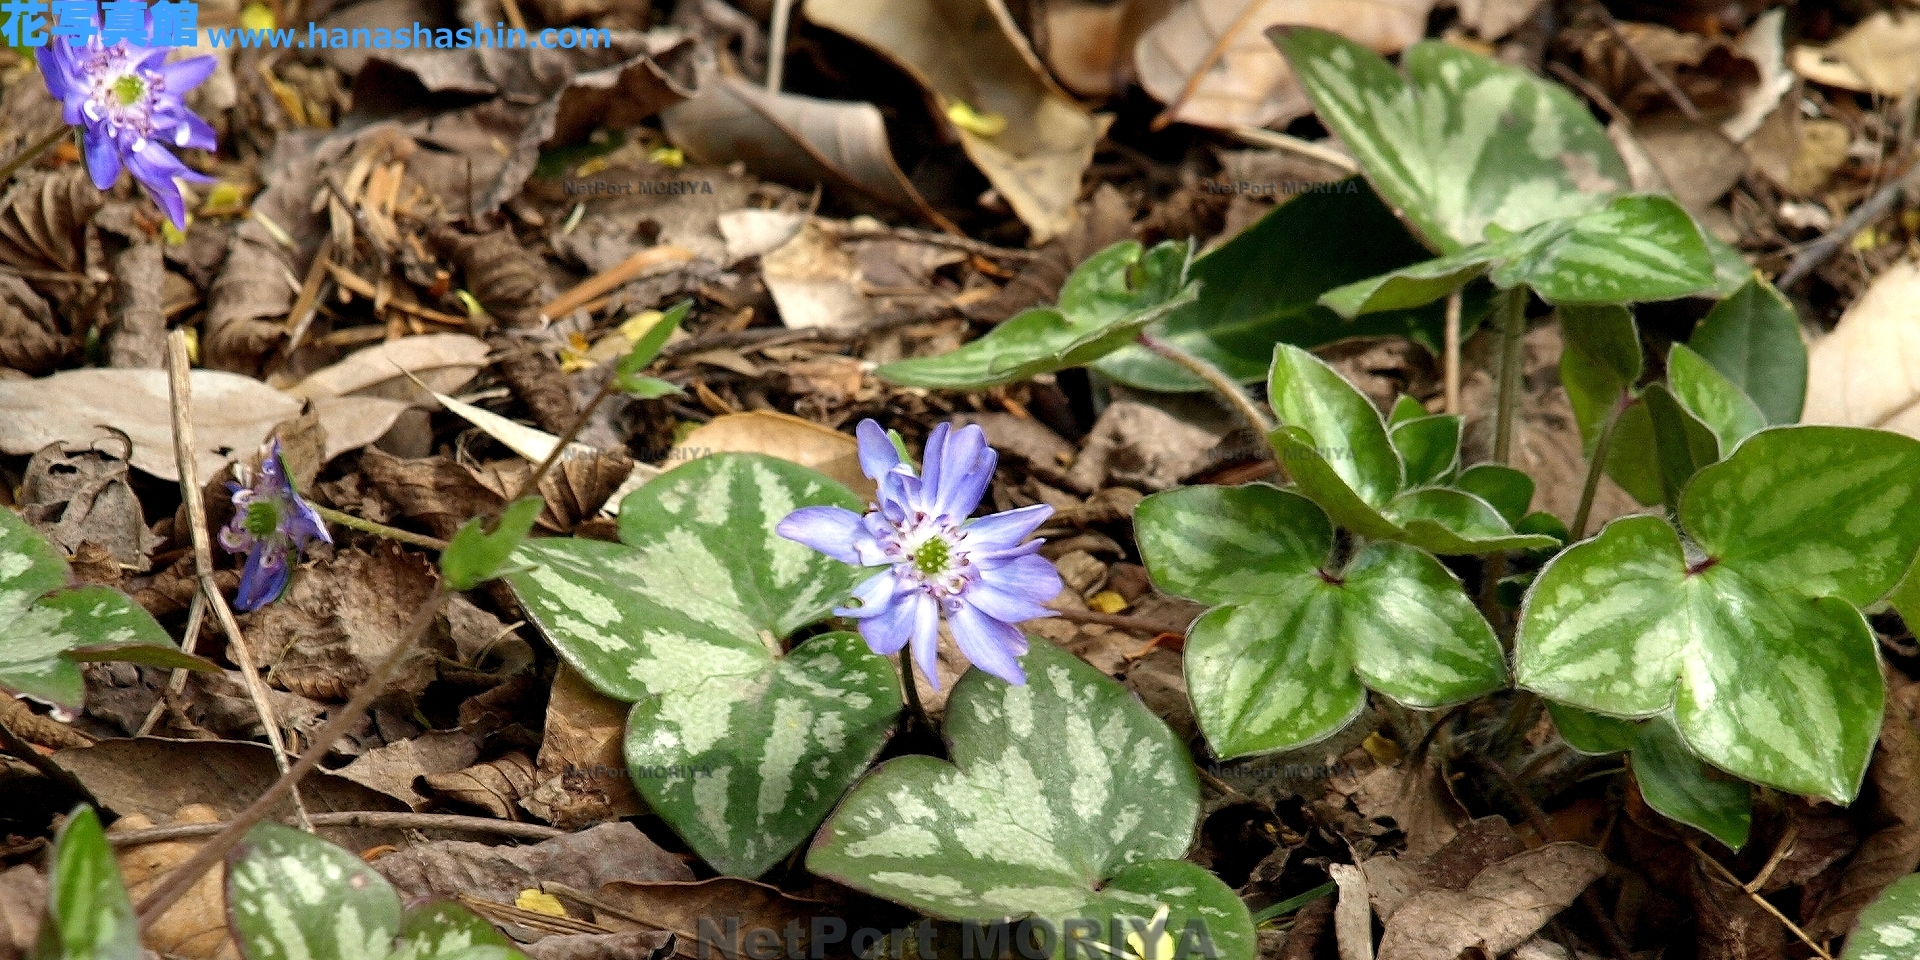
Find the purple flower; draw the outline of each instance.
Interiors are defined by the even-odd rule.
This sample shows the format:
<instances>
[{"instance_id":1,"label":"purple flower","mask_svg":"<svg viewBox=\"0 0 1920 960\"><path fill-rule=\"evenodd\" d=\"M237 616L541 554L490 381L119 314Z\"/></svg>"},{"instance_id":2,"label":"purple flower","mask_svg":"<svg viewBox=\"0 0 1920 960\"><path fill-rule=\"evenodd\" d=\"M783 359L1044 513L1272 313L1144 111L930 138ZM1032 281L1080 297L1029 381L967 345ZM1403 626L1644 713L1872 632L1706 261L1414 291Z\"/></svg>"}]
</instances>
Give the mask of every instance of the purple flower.
<instances>
[{"instance_id":1,"label":"purple flower","mask_svg":"<svg viewBox=\"0 0 1920 960\"><path fill-rule=\"evenodd\" d=\"M202 56L167 64L168 48L136 46L124 40L107 47L97 36L80 45L57 35L35 53L50 93L63 104L63 121L82 128L87 166L97 189L111 188L124 166L165 211L177 229L186 229L186 212L176 178L196 183L211 183L215 180L185 166L169 148L213 149L217 144L214 130L186 106L181 96L207 79L216 66L214 57Z\"/></svg>"},{"instance_id":2,"label":"purple flower","mask_svg":"<svg viewBox=\"0 0 1920 960\"><path fill-rule=\"evenodd\" d=\"M1055 614L1041 605L1061 592L1063 582L1050 562L1036 553L1043 541L1026 539L1053 513L1052 507L1038 504L969 521L987 488L998 459L978 425L952 429L945 422L935 427L926 444L924 474L916 475L875 420L863 420L856 430L863 473L878 482L878 505L863 516L839 507L812 506L796 510L778 524L777 533L849 564L888 567L855 589L856 606L835 611L858 619L860 631L874 652L890 656L911 642L914 662L934 686L939 619L944 616L961 651L975 666L1016 686L1026 682L1017 658L1027 652L1028 642L1016 623Z\"/></svg>"},{"instance_id":3,"label":"purple flower","mask_svg":"<svg viewBox=\"0 0 1920 960\"><path fill-rule=\"evenodd\" d=\"M310 540L332 543L319 514L298 495L289 479L277 438L263 450L261 469L248 487L229 483L235 513L229 524L218 533L222 546L231 553L246 552L247 557L233 606L242 611L252 611L279 597L290 578L289 547L297 554L304 553Z\"/></svg>"}]
</instances>

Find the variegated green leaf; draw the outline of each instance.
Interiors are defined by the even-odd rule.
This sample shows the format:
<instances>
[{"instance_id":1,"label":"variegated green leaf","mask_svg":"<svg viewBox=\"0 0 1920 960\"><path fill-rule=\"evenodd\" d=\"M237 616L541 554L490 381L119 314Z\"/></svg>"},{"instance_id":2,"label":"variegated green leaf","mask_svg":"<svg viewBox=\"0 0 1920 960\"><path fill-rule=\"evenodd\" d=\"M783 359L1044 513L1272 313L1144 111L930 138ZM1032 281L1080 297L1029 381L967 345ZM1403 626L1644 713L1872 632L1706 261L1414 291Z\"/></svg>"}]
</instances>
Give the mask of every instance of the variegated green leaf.
<instances>
[{"instance_id":1,"label":"variegated green leaf","mask_svg":"<svg viewBox=\"0 0 1920 960\"><path fill-rule=\"evenodd\" d=\"M1724 457L1740 442L1767 425L1766 416L1742 390L1686 345L1674 344L1668 357L1668 384L1676 400L1712 431L1717 441L1719 454Z\"/></svg>"},{"instance_id":2,"label":"variegated green leaf","mask_svg":"<svg viewBox=\"0 0 1920 960\"><path fill-rule=\"evenodd\" d=\"M1578 752L1591 755L1602 755L1624 752L1631 749L1639 727L1638 722L1594 713L1563 704L1550 702L1547 706L1556 728L1568 745Z\"/></svg>"},{"instance_id":3,"label":"variegated green leaf","mask_svg":"<svg viewBox=\"0 0 1920 960\"><path fill-rule=\"evenodd\" d=\"M1451 479L1458 467L1461 421L1457 415L1432 415L1409 420L1392 426L1388 436L1405 465L1407 487L1423 486Z\"/></svg>"},{"instance_id":4,"label":"variegated green leaf","mask_svg":"<svg viewBox=\"0 0 1920 960\"><path fill-rule=\"evenodd\" d=\"M28 960L140 960L142 953L137 918L116 862L98 818L92 807L80 806L71 813L56 837L45 913L35 947L27 954Z\"/></svg>"},{"instance_id":5,"label":"variegated green leaf","mask_svg":"<svg viewBox=\"0 0 1920 960\"><path fill-rule=\"evenodd\" d=\"M1419 42L1404 54L1405 79L1373 51L1329 31L1282 27L1271 34L1314 103L1320 119L1350 149L1380 193L1434 247L1447 254L1483 241L1490 225L1519 232L1540 223L1596 209L1630 184L1626 167L1587 108L1564 89L1525 71L1438 41Z\"/></svg>"},{"instance_id":6,"label":"variegated green leaf","mask_svg":"<svg viewBox=\"0 0 1920 960\"><path fill-rule=\"evenodd\" d=\"M1333 565L1333 530L1323 512L1308 499L1263 484L1236 488L1196 487L1155 494L1136 508L1136 536L1149 571L1162 590L1221 605L1202 616L1189 631L1186 652L1187 679L1197 718L1215 752L1224 758L1299 746L1335 733L1358 715L1368 686L1411 706L1428 707L1460 701L1505 685L1505 661L1491 630L1453 576L1429 554L1395 543L1371 543L1342 568Z\"/></svg>"},{"instance_id":7,"label":"variegated green leaf","mask_svg":"<svg viewBox=\"0 0 1920 960\"><path fill-rule=\"evenodd\" d=\"M1281 425L1302 429L1316 441L1316 451L1360 498L1373 506L1383 504L1404 486L1404 469L1399 455L1388 438L1383 418L1370 401L1327 364L1305 350L1288 344L1277 344L1269 377L1269 401Z\"/></svg>"},{"instance_id":8,"label":"variegated green leaf","mask_svg":"<svg viewBox=\"0 0 1920 960\"><path fill-rule=\"evenodd\" d=\"M533 567L509 579L532 619L571 666L605 694L636 703L629 722L627 752L636 786L657 812L707 861L727 874L756 877L806 839L845 789L882 748L900 708L898 682L888 663L845 633L816 637L783 656L783 641L796 630L824 619L868 573L776 536L773 527L798 506L834 505L857 510L861 504L846 488L811 470L759 455L722 454L689 462L642 486L622 504L619 526L622 544L552 538L530 542L515 556Z\"/></svg>"},{"instance_id":9,"label":"variegated green leaf","mask_svg":"<svg viewBox=\"0 0 1920 960\"><path fill-rule=\"evenodd\" d=\"M1889 885L1874 902L1863 910L1853 931L1849 934L1841 960L1909 960L1920 952L1920 875L1907 875Z\"/></svg>"},{"instance_id":10,"label":"variegated green leaf","mask_svg":"<svg viewBox=\"0 0 1920 960\"><path fill-rule=\"evenodd\" d=\"M1439 353L1444 335L1442 312L1436 307L1415 311L1374 313L1357 321L1347 321L1318 303L1319 296L1336 286L1427 259L1429 254L1364 182L1356 177L1293 197L1225 243L1195 260L1190 277L1199 283L1198 299L1173 311L1147 331L1210 362L1235 379L1248 383L1265 378L1276 341L1310 348L1352 337L1404 335ZM1167 393L1209 389L1188 371L1134 344L1097 361L1093 368L1131 386ZM1468 333L1484 310L1484 298L1473 296L1463 309L1463 327ZM1356 240L1349 244L1328 244L1324 239L1333 232Z\"/></svg>"},{"instance_id":11,"label":"variegated green leaf","mask_svg":"<svg viewBox=\"0 0 1920 960\"><path fill-rule=\"evenodd\" d=\"M402 923L401 898L389 883L356 855L314 836L279 824L264 823L252 829L229 857L226 886L229 924L245 960L387 960Z\"/></svg>"},{"instance_id":12,"label":"variegated green leaf","mask_svg":"<svg viewBox=\"0 0 1920 960\"><path fill-rule=\"evenodd\" d=\"M1750 397L1764 413L1769 424L1780 425L1798 423L1804 402L1809 358L1800 331L1799 317L1790 302L1762 277L1752 273L1739 289L1716 305L1690 336L1689 345Z\"/></svg>"},{"instance_id":13,"label":"variegated green leaf","mask_svg":"<svg viewBox=\"0 0 1920 960\"><path fill-rule=\"evenodd\" d=\"M1137 241L1126 240L1102 250L1077 268L1061 290L1058 306L1030 308L996 326L989 333L942 355L901 360L879 367L874 374L893 383L930 388L983 389L1073 367L1086 366L1132 343L1142 329L1195 302L1197 288L1187 280L1191 249L1188 243L1166 241L1145 252Z\"/></svg>"},{"instance_id":14,"label":"variegated green leaf","mask_svg":"<svg viewBox=\"0 0 1920 960\"><path fill-rule=\"evenodd\" d=\"M432 902L407 911L402 920L397 948L390 960L524 960L514 947L513 942L503 935L490 923L478 917L460 905L448 902Z\"/></svg>"},{"instance_id":15,"label":"variegated green leaf","mask_svg":"<svg viewBox=\"0 0 1920 960\"><path fill-rule=\"evenodd\" d=\"M1035 638L1022 661L1029 683L1017 687L974 669L956 684L944 716L952 763L916 754L889 760L856 786L818 835L806 861L810 871L933 916L956 920L990 921L1029 916L1044 918L1058 931L1071 919L1091 919L1104 931L1118 918L1149 916L1165 903L1175 932L1191 917L1201 920L1221 958L1251 960L1254 949L1250 918L1224 885L1203 870L1175 863L1191 845L1199 811L1198 783L1184 744L1126 689L1048 641Z\"/></svg>"},{"instance_id":16,"label":"variegated green leaf","mask_svg":"<svg viewBox=\"0 0 1920 960\"><path fill-rule=\"evenodd\" d=\"M166 631L141 607L120 591L98 586L52 592L66 583L69 569L57 550L14 512L0 508L0 694L20 694L72 711L83 706L84 688L79 661L114 660L197 670L216 670L216 665L180 651Z\"/></svg>"},{"instance_id":17,"label":"variegated green leaf","mask_svg":"<svg viewBox=\"0 0 1920 960\"><path fill-rule=\"evenodd\" d=\"M1878 729L1884 695L1873 636L1857 609L1834 597L1816 598L1756 581L1728 561L1688 560L1676 531L1661 518L1641 516L1613 521L1598 537L1568 549L1543 568L1525 600L1516 639L1516 682L1555 701L1614 716L1649 717L1670 710L1683 739L1702 758L1728 772L1788 790L1849 801L1856 793ZM1747 468L1731 461L1715 470Z\"/></svg>"},{"instance_id":18,"label":"variegated green leaf","mask_svg":"<svg viewBox=\"0 0 1920 960\"><path fill-rule=\"evenodd\" d=\"M1668 818L1706 832L1736 852L1746 844L1750 833L1752 790L1747 783L1709 768L1687 747L1669 719L1659 716L1640 725L1630 756L1636 783L1649 806Z\"/></svg>"},{"instance_id":19,"label":"variegated green leaf","mask_svg":"<svg viewBox=\"0 0 1920 960\"><path fill-rule=\"evenodd\" d=\"M1902 618L1913 632L1920 633L1920 560L1917 560L1888 598L1891 606Z\"/></svg>"}]
</instances>

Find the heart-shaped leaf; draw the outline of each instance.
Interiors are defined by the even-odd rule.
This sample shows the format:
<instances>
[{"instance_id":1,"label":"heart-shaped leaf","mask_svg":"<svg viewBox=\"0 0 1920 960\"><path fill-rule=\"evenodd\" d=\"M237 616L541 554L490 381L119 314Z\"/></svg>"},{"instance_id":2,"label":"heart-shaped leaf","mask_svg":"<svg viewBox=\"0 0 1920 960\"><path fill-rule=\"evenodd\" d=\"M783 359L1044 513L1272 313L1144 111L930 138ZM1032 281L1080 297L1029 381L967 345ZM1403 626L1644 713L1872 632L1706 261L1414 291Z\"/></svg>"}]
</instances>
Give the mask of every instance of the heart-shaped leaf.
<instances>
[{"instance_id":1,"label":"heart-shaped leaf","mask_svg":"<svg viewBox=\"0 0 1920 960\"><path fill-rule=\"evenodd\" d=\"M1526 71L1439 41L1417 43L1403 55L1406 78L1375 53L1332 32L1302 28L1280 28L1270 33L1313 101L1319 118L1352 152L1383 198L1434 248L1449 254L1483 241L1491 225L1513 232L1599 208L1631 182L1625 164L1585 105L1564 89Z\"/></svg>"},{"instance_id":2,"label":"heart-shaped leaf","mask_svg":"<svg viewBox=\"0 0 1920 960\"><path fill-rule=\"evenodd\" d=\"M1145 252L1137 241L1120 241L1094 255L1075 270L1061 290L1058 306L1031 308L1003 322L987 334L943 355L897 361L877 368L874 374L896 384L932 388L979 390L1073 367L1085 366L1133 342L1142 329L1195 302L1198 288L1187 280L1192 253L1190 243L1166 241Z\"/></svg>"},{"instance_id":3,"label":"heart-shaped leaf","mask_svg":"<svg viewBox=\"0 0 1920 960\"><path fill-rule=\"evenodd\" d=\"M1845 952L1840 960L1903 960L1913 955L1915 944L1920 943L1920 875L1907 875L1889 885L1876 900L1862 911L1856 926L1847 939Z\"/></svg>"},{"instance_id":4,"label":"heart-shaped leaf","mask_svg":"<svg viewBox=\"0 0 1920 960\"><path fill-rule=\"evenodd\" d=\"M1719 456L1726 456L1740 441L1768 425L1765 414L1740 388L1711 365L1707 360L1684 344L1673 344L1668 359L1668 385L1677 401L1712 432L1717 441Z\"/></svg>"},{"instance_id":5,"label":"heart-shaped leaf","mask_svg":"<svg viewBox=\"0 0 1920 960\"><path fill-rule=\"evenodd\" d=\"M1578 751L1591 754L1607 754L1631 751L1635 781L1649 806L1670 819L1702 830L1737 852L1745 845L1751 826L1751 789L1746 783L1709 768L1687 748L1670 722L1662 716L1639 723L1595 714L1561 704L1549 704L1551 714L1564 739Z\"/></svg>"},{"instance_id":6,"label":"heart-shaped leaf","mask_svg":"<svg viewBox=\"0 0 1920 960\"><path fill-rule=\"evenodd\" d=\"M1531 476L1515 468L1493 463L1480 463L1462 471L1453 484L1456 489L1476 496L1493 506L1506 521L1517 526L1527 514L1535 492L1535 484Z\"/></svg>"},{"instance_id":7,"label":"heart-shaped leaf","mask_svg":"<svg viewBox=\"0 0 1920 960\"><path fill-rule=\"evenodd\" d=\"M387 880L354 854L301 831L269 822L254 827L229 857L226 885L230 926L246 960L284 960L290 956L318 960L383 960L393 952L394 940L402 925L402 900Z\"/></svg>"},{"instance_id":8,"label":"heart-shaped leaf","mask_svg":"<svg viewBox=\"0 0 1920 960\"><path fill-rule=\"evenodd\" d=\"M1763 411L1770 425L1798 423L1804 402L1808 375L1808 351L1801 337L1798 315L1789 301L1766 280L1755 273L1733 294L1716 304L1691 335L1688 344L1745 393Z\"/></svg>"},{"instance_id":9,"label":"heart-shaped leaf","mask_svg":"<svg viewBox=\"0 0 1920 960\"><path fill-rule=\"evenodd\" d=\"M1698 552L1689 552L1672 526L1657 517L1626 517L1555 558L1538 576L1524 604L1515 644L1517 682L1558 702L1620 717L1648 717L1669 712L1685 744L1712 765L1759 783L1847 802L1856 794L1880 724L1884 693L1874 636L1855 605L1876 601L1895 585L1920 547L1920 442L1885 432L1840 427L1782 427L1755 433L1726 460L1699 471L1679 499L1679 520ZM1790 720L1779 705L1793 704Z\"/></svg>"},{"instance_id":10,"label":"heart-shaped leaf","mask_svg":"<svg viewBox=\"0 0 1920 960\"><path fill-rule=\"evenodd\" d=\"M1616 197L1603 208L1564 219L1549 221L1515 234L1504 233L1453 254L1333 289L1321 301L1342 316L1352 317L1384 309L1406 310L1429 303L1485 273L1500 290L1525 286L1554 304L1609 304L1669 300L1710 290L1715 282L1714 264L1703 234L1683 208L1667 197L1633 195Z\"/></svg>"},{"instance_id":11,"label":"heart-shaped leaf","mask_svg":"<svg viewBox=\"0 0 1920 960\"><path fill-rule=\"evenodd\" d=\"M1404 486L1404 468L1399 454L1388 438L1384 422L1372 402L1323 361L1301 348L1280 343L1274 351L1269 379L1269 401L1281 425L1302 429L1322 444L1315 449L1349 487L1369 504L1382 505Z\"/></svg>"},{"instance_id":12,"label":"heart-shaped leaf","mask_svg":"<svg viewBox=\"0 0 1920 960\"><path fill-rule=\"evenodd\" d=\"M1504 657L1491 629L1451 573L1427 553L1395 543L1370 543L1342 568L1333 567L1334 530L1322 510L1304 497L1263 484L1235 488L1193 487L1153 495L1139 505L1134 519L1141 553L1157 586L1171 593L1216 605L1190 628L1186 650L1187 677L1196 715L1215 752L1224 758L1301 746L1337 732L1359 714L1369 687L1412 706L1430 707L1463 700L1505 685Z\"/></svg>"},{"instance_id":13,"label":"heart-shaped leaf","mask_svg":"<svg viewBox=\"0 0 1920 960\"><path fill-rule=\"evenodd\" d=\"M142 954L137 917L97 815L91 807L80 806L71 813L56 837L46 910L35 949L28 954L35 960L140 960Z\"/></svg>"},{"instance_id":14,"label":"heart-shaped leaf","mask_svg":"<svg viewBox=\"0 0 1920 960\"><path fill-rule=\"evenodd\" d=\"M1406 336L1439 353L1444 335L1442 313L1437 307L1403 312L1379 312L1348 322L1318 303L1320 296L1333 288L1427 259L1429 255L1359 177L1320 187L1290 199L1221 246L1195 260L1190 277L1199 283L1198 299L1172 312L1148 332L1214 364L1232 378L1249 383L1265 377L1276 341L1309 348L1351 337ZM1184 369L1138 346L1130 345L1094 363L1097 370L1133 387L1167 392L1200 391L1208 387ZM1484 298L1475 296L1463 308L1463 331L1485 312ZM1327 244L1324 238L1335 232L1358 241L1347 245Z\"/></svg>"},{"instance_id":15,"label":"heart-shaped leaf","mask_svg":"<svg viewBox=\"0 0 1920 960\"><path fill-rule=\"evenodd\" d=\"M21 694L70 711L82 708L85 691L79 661L120 660L156 666L217 671L217 665L180 651L166 631L142 608L121 592L100 586L55 591L68 581L68 567L58 550L14 512L0 508L0 694Z\"/></svg>"},{"instance_id":16,"label":"heart-shaped leaf","mask_svg":"<svg viewBox=\"0 0 1920 960\"><path fill-rule=\"evenodd\" d=\"M1389 439L1405 465L1407 486L1412 488L1450 480L1458 466L1461 422L1457 415L1431 415L1417 418L1393 425L1389 432Z\"/></svg>"},{"instance_id":17,"label":"heart-shaped leaf","mask_svg":"<svg viewBox=\"0 0 1920 960\"><path fill-rule=\"evenodd\" d=\"M653 808L707 861L730 875L757 876L803 842L885 743L900 708L898 681L889 664L847 633L814 637L784 655L782 641L800 628L824 619L867 573L775 535L772 528L796 507L822 505L861 508L853 493L818 473L770 457L725 453L689 462L644 485L622 503L619 525L622 544L552 538L528 542L515 557L535 566L509 579L532 619L572 666L604 694L634 702L625 748L637 788Z\"/></svg>"},{"instance_id":18,"label":"heart-shaped leaf","mask_svg":"<svg viewBox=\"0 0 1920 960\"><path fill-rule=\"evenodd\" d=\"M1199 818L1199 786L1184 744L1127 690L1046 640L1034 639L1022 662L1030 683L1015 687L976 669L956 683L944 717L952 763L919 754L886 762L854 788L823 829L806 858L810 871L936 917L987 922L1034 915L1061 931L1070 920L1092 920L1102 942L1126 918L1149 919L1161 905L1169 909L1165 928L1175 940L1196 924L1221 958L1252 960L1255 940L1249 915L1232 891L1210 873L1183 861Z\"/></svg>"}]
</instances>

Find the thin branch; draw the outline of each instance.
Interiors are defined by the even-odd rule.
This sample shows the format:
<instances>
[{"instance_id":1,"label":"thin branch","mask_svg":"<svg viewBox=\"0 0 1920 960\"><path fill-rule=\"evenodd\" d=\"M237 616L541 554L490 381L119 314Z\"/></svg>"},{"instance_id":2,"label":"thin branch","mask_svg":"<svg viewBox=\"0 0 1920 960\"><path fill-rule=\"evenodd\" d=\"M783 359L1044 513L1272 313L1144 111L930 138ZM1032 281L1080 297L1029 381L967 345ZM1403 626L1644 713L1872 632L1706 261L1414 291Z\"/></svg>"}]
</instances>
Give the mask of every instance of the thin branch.
<instances>
[{"instance_id":1,"label":"thin branch","mask_svg":"<svg viewBox=\"0 0 1920 960\"><path fill-rule=\"evenodd\" d=\"M481 833L538 841L566 835L566 831L544 825L470 816L428 813L376 811L314 813L310 818L314 827L338 828L445 830ZM108 834L107 838L113 846L119 848L211 836L228 828L229 823L203 823L165 826Z\"/></svg>"},{"instance_id":2,"label":"thin branch","mask_svg":"<svg viewBox=\"0 0 1920 960\"><path fill-rule=\"evenodd\" d=\"M1823 960L1834 960L1833 956L1819 943L1810 937L1802 928L1755 891L1746 887L1728 868L1702 851L1695 840L1687 837L1684 842L1688 849L1695 854L1699 861L1707 865L1722 879L1740 890L1753 902L1781 923L1798 939Z\"/></svg>"},{"instance_id":3,"label":"thin branch","mask_svg":"<svg viewBox=\"0 0 1920 960\"><path fill-rule=\"evenodd\" d=\"M1920 163L1916 163L1901 177L1886 184L1858 206L1830 231L1806 245L1797 253L1776 282L1776 287L1783 291L1797 284L1840 249L1858 233L1888 213L1905 191L1920 191Z\"/></svg>"},{"instance_id":4,"label":"thin branch","mask_svg":"<svg viewBox=\"0 0 1920 960\"><path fill-rule=\"evenodd\" d=\"M449 546L447 542L436 538L399 529L317 504L309 504L326 521L397 542L435 551L443 551Z\"/></svg>"},{"instance_id":5,"label":"thin branch","mask_svg":"<svg viewBox=\"0 0 1920 960\"><path fill-rule=\"evenodd\" d=\"M1474 755L1478 765L1495 776L1520 808L1535 832L1545 844L1553 834L1552 828L1543 811L1501 764L1487 757ZM1580 898L1591 919L1597 926L1616 960L1631 960L1633 953L1631 947L1607 913L1590 885L1582 890Z\"/></svg>"},{"instance_id":6,"label":"thin branch","mask_svg":"<svg viewBox=\"0 0 1920 960\"><path fill-rule=\"evenodd\" d=\"M1259 435L1265 437L1274 430L1273 424L1259 407L1241 388L1239 384L1213 364L1167 341L1143 332L1138 336L1138 342L1148 350L1176 364L1199 378L1230 404Z\"/></svg>"},{"instance_id":7,"label":"thin branch","mask_svg":"<svg viewBox=\"0 0 1920 960\"><path fill-rule=\"evenodd\" d=\"M21 168L32 162L48 149L58 143L72 128L63 123L51 130L40 140L31 145L0 167L0 183L5 183Z\"/></svg>"},{"instance_id":8,"label":"thin branch","mask_svg":"<svg viewBox=\"0 0 1920 960\"><path fill-rule=\"evenodd\" d=\"M1461 368L1462 288L1456 287L1448 296L1445 308L1443 359L1445 413L1460 415Z\"/></svg>"},{"instance_id":9,"label":"thin branch","mask_svg":"<svg viewBox=\"0 0 1920 960\"><path fill-rule=\"evenodd\" d=\"M1584 538L1599 485L1618 425L1629 405L1623 397L1611 410L1595 443L1574 521L1569 533L1569 542L1576 542Z\"/></svg>"}]
</instances>

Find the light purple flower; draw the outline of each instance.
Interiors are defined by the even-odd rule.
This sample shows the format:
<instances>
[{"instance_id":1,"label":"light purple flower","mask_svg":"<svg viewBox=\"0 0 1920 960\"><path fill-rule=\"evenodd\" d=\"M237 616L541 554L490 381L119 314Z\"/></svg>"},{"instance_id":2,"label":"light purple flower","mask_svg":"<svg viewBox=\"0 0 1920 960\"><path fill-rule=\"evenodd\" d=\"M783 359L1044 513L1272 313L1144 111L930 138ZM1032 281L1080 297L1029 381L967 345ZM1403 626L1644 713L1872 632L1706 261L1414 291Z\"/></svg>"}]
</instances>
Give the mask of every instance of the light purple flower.
<instances>
[{"instance_id":1,"label":"light purple flower","mask_svg":"<svg viewBox=\"0 0 1920 960\"><path fill-rule=\"evenodd\" d=\"M218 533L222 546L231 553L248 554L233 606L242 611L252 611L279 597L290 579L289 553L303 554L311 540L332 543L319 514L297 494L290 482L277 438L263 452L261 468L250 485L229 484L235 513L229 524Z\"/></svg>"},{"instance_id":2,"label":"light purple flower","mask_svg":"<svg viewBox=\"0 0 1920 960\"><path fill-rule=\"evenodd\" d=\"M1017 686L1026 682L1017 658L1027 652L1028 642L1016 623L1055 614L1041 605L1059 594L1063 583L1050 561L1036 554L1043 540L1026 540L1052 513L1052 506L1036 505L970 520L990 482L997 460L980 427L937 424L926 443L924 473L917 475L875 420L863 420L856 430L863 473L878 482L878 505L863 516L839 507L815 506L796 510L778 524L777 533L849 564L888 567L855 589L856 606L835 612L859 620L859 630L873 651L889 656L911 643L913 661L934 686L939 620L944 616L962 653L978 668Z\"/></svg>"},{"instance_id":3,"label":"light purple flower","mask_svg":"<svg viewBox=\"0 0 1920 960\"><path fill-rule=\"evenodd\" d=\"M211 76L217 61L205 55L168 63L168 48L136 46L125 40L106 46L97 35L81 45L56 35L35 53L50 93L63 104L63 122L82 128L87 168L96 187L104 191L112 186L124 166L165 211L177 229L186 229L185 204L175 178L203 185L215 180L185 166L169 148L215 149L215 131L185 105L182 96Z\"/></svg>"}]
</instances>

